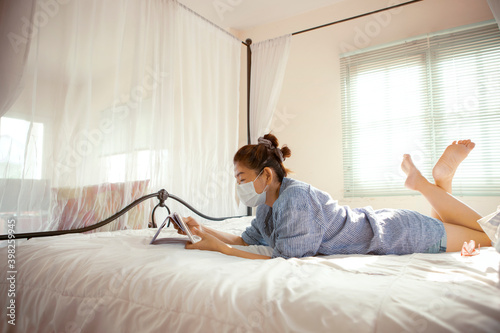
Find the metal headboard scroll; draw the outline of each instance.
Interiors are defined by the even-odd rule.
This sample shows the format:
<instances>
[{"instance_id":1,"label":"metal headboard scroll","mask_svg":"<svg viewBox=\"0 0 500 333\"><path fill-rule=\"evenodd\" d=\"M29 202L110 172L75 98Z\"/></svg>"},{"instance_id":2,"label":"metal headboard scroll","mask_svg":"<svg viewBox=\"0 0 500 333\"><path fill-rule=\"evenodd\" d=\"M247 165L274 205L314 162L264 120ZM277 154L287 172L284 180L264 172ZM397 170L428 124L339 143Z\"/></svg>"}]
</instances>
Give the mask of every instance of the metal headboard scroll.
<instances>
[{"instance_id":1,"label":"metal headboard scroll","mask_svg":"<svg viewBox=\"0 0 500 333\"><path fill-rule=\"evenodd\" d=\"M154 228L158 227L155 221L155 212L158 207L165 207L170 215L170 208L164 203L168 198L172 198L173 200L177 201L192 211L199 216L212 221L220 221L232 218L237 218L243 216L237 216L216 218L205 215L194 208L189 204L177 196L170 194L164 189L158 191L158 192L146 195L136 200L118 212L106 219L93 225L77 229L61 230L24 233L19 233L13 234L14 239L45 237L54 236L72 233L80 233L90 231L101 227L112 222L123 215L138 204L148 199L156 197L159 201L152 211L151 216L151 223L147 226ZM9 235L0 235L0 240L5 240L9 239Z\"/></svg>"}]
</instances>

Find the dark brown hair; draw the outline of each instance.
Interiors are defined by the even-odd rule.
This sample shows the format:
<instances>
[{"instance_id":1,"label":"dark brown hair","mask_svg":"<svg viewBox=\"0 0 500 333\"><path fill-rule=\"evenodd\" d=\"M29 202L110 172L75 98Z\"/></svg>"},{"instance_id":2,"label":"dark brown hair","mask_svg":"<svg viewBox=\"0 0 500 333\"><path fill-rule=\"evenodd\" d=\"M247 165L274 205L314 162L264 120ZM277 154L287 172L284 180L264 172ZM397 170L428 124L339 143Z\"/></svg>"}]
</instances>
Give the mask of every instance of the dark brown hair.
<instances>
[{"instance_id":1,"label":"dark brown hair","mask_svg":"<svg viewBox=\"0 0 500 333\"><path fill-rule=\"evenodd\" d=\"M266 166L274 170L280 183L291 171L285 167L281 158L280 151L284 159L285 159L291 156L291 150L284 144L280 149L278 140L274 134L265 134L263 138L271 142L271 148L263 144L252 144L243 146L238 150L233 159L233 163L241 163L246 167L253 170L257 173L260 173Z\"/></svg>"}]
</instances>

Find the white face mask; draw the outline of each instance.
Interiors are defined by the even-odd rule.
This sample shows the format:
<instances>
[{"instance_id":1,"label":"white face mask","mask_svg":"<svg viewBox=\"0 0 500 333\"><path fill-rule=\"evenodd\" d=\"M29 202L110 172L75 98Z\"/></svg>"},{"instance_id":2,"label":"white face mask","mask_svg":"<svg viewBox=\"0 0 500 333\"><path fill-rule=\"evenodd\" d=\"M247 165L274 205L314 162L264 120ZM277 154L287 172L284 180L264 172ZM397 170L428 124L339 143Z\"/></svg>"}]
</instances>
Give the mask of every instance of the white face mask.
<instances>
[{"instance_id":1,"label":"white face mask","mask_svg":"<svg viewBox=\"0 0 500 333\"><path fill-rule=\"evenodd\" d=\"M263 173L263 169L259 174L253 181L237 185L237 189L238 197L243 204L249 207L256 207L265 203L266 199L266 192L268 187L267 185L261 194L257 193L254 186L254 181Z\"/></svg>"}]
</instances>

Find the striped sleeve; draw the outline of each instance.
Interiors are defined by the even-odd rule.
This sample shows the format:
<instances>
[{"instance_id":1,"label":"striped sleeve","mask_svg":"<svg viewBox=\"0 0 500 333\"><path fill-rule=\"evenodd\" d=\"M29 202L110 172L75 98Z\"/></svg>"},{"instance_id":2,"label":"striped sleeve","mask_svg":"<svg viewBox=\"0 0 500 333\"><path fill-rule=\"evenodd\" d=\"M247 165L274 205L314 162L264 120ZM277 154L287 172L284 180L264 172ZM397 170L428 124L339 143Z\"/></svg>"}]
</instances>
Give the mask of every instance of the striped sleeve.
<instances>
[{"instance_id":1,"label":"striped sleeve","mask_svg":"<svg viewBox=\"0 0 500 333\"><path fill-rule=\"evenodd\" d=\"M257 227L257 220L255 217L252 221L250 226L248 226L241 236L244 242L248 244L249 245L267 245L263 239L262 235Z\"/></svg>"}]
</instances>

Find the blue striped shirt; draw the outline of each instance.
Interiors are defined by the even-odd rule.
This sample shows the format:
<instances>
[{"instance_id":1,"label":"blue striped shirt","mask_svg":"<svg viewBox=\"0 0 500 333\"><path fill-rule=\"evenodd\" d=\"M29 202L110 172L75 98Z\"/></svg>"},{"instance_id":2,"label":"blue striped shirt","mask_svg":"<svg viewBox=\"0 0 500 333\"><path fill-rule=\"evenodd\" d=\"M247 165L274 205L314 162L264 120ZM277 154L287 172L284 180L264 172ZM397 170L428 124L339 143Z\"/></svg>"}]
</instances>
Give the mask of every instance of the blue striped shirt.
<instances>
[{"instance_id":1,"label":"blue striped shirt","mask_svg":"<svg viewBox=\"0 0 500 333\"><path fill-rule=\"evenodd\" d=\"M257 207L256 217L242 234L243 240L250 245L266 245L273 248L273 257L281 257L285 258L313 256L319 254L325 255L338 254L407 254L425 251L441 240L445 233L444 227L441 221L410 210L390 209L374 210L370 207L352 209L347 206L341 206L326 193L303 182L288 178L284 178L279 192L279 196L271 208L264 204Z\"/></svg>"}]
</instances>

